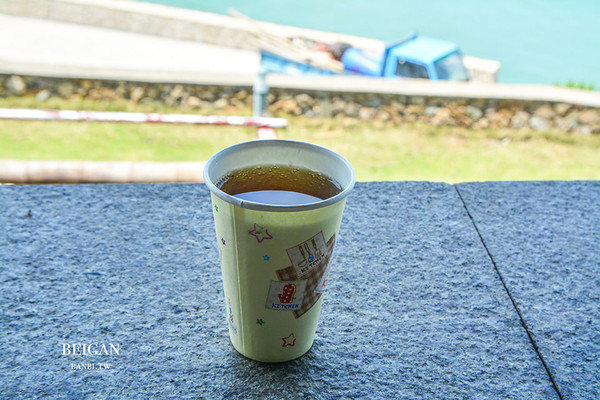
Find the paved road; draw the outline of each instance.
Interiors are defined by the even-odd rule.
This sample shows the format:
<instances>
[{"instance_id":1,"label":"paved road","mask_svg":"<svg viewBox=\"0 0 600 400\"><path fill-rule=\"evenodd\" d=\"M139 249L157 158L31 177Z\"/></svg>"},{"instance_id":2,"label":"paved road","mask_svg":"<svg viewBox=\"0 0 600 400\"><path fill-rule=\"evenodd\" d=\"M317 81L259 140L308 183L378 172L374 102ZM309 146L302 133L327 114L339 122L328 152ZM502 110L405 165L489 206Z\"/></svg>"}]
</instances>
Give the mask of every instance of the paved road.
<instances>
[{"instance_id":1,"label":"paved road","mask_svg":"<svg viewBox=\"0 0 600 400\"><path fill-rule=\"evenodd\" d=\"M41 19L0 14L0 67L7 62L26 63L78 67L89 67L113 69L177 72L199 72L229 74L256 74L259 66L259 55L254 52L227 48L195 42L184 41L109 29Z\"/></svg>"}]
</instances>

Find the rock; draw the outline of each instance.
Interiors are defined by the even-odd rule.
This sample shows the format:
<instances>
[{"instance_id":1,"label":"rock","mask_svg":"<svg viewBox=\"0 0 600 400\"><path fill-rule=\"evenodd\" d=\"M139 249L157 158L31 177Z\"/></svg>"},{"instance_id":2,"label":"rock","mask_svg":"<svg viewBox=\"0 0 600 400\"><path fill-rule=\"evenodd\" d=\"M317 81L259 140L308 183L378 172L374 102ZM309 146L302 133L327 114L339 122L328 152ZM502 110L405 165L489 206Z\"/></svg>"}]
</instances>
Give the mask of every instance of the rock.
<instances>
[{"instance_id":1,"label":"rock","mask_svg":"<svg viewBox=\"0 0 600 400\"><path fill-rule=\"evenodd\" d=\"M472 125L473 129L486 129L490 127L490 122L486 117L482 117Z\"/></svg>"},{"instance_id":2,"label":"rock","mask_svg":"<svg viewBox=\"0 0 600 400\"><path fill-rule=\"evenodd\" d=\"M137 86L132 90L130 94L130 98L133 102L137 103L138 102L144 97L144 93L145 91L143 87Z\"/></svg>"},{"instance_id":3,"label":"rock","mask_svg":"<svg viewBox=\"0 0 600 400\"><path fill-rule=\"evenodd\" d=\"M153 99L157 100L161 98L159 89L155 86L150 86L146 91L146 96L152 99Z\"/></svg>"},{"instance_id":4,"label":"rock","mask_svg":"<svg viewBox=\"0 0 600 400\"><path fill-rule=\"evenodd\" d=\"M536 109L533 114L534 117L539 117L546 120L552 120L555 115L554 109L548 104L544 104Z\"/></svg>"},{"instance_id":5,"label":"rock","mask_svg":"<svg viewBox=\"0 0 600 400\"><path fill-rule=\"evenodd\" d=\"M457 119L466 115L465 114L466 109L464 105L460 105L455 101L450 103L445 107L450 111L452 117L456 119Z\"/></svg>"},{"instance_id":6,"label":"rock","mask_svg":"<svg viewBox=\"0 0 600 400\"><path fill-rule=\"evenodd\" d=\"M8 92L13 95L17 95L19 96L24 95L27 89L27 86L23 78L17 75L12 75L5 83L5 87Z\"/></svg>"},{"instance_id":7,"label":"rock","mask_svg":"<svg viewBox=\"0 0 600 400\"><path fill-rule=\"evenodd\" d=\"M212 91L208 90L203 90L199 95L198 97L202 100L211 102L215 100L216 96L215 95Z\"/></svg>"},{"instance_id":8,"label":"rock","mask_svg":"<svg viewBox=\"0 0 600 400\"><path fill-rule=\"evenodd\" d=\"M378 111L381 112L385 112L389 114L390 116L394 114L398 114L397 108L396 110L395 108L388 105L383 105L380 107L378 107Z\"/></svg>"},{"instance_id":9,"label":"rock","mask_svg":"<svg viewBox=\"0 0 600 400\"><path fill-rule=\"evenodd\" d=\"M230 99L230 104L237 109L242 109L246 107L246 103L234 97L235 98Z\"/></svg>"},{"instance_id":10,"label":"rock","mask_svg":"<svg viewBox=\"0 0 600 400\"><path fill-rule=\"evenodd\" d=\"M58 94L63 97L68 97L73 94L74 94L75 90L75 88L74 84L70 81L66 80L66 81L61 82L56 89Z\"/></svg>"},{"instance_id":11,"label":"rock","mask_svg":"<svg viewBox=\"0 0 600 400\"><path fill-rule=\"evenodd\" d=\"M396 113L397 114L391 114L391 120L393 124L398 125L402 124L404 121L404 120L401 115Z\"/></svg>"},{"instance_id":12,"label":"rock","mask_svg":"<svg viewBox=\"0 0 600 400\"><path fill-rule=\"evenodd\" d=\"M96 100L100 99L100 96L97 89L90 89L87 95L87 99L92 100Z\"/></svg>"},{"instance_id":13,"label":"rock","mask_svg":"<svg viewBox=\"0 0 600 400\"><path fill-rule=\"evenodd\" d=\"M165 99L169 97L172 90L173 89L173 85L167 84L159 84L155 87L158 91L158 95L156 97L161 99Z\"/></svg>"},{"instance_id":14,"label":"rock","mask_svg":"<svg viewBox=\"0 0 600 400\"><path fill-rule=\"evenodd\" d=\"M115 91L120 98L124 98L128 97L129 91L129 90L125 82L120 82L118 86L115 90ZM81 87L76 91L79 92L80 92Z\"/></svg>"},{"instance_id":15,"label":"rock","mask_svg":"<svg viewBox=\"0 0 600 400\"><path fill-rule=\"evenodd\" d=\"M561 116L565 116L570 109L571 109L571 105L570 104L562 103L558 103L554 105L554 111L557 115Z\"/></svg>"},{"instance_id":16,"label":"rock","mask_svg":"<svg viewBox=\"0 0 600 400\"><path fill-rule=\"evenodd\" d=\"M383 103L381 99L379 96L373 95L371 94L368 99L366 103L368 107L375 108L376 108L380 107Z\"/></svg>"},{"instance_id":17,"label":"rock","mask_svg":"<svg viewBox=\"0 0 600 400\"><path fill-rule=\"evenodd\" d=\"M579 114L579 110L573 109L571 109L567 114L565 117L568 118L575 118L573 119L578 120Z\"/></svg>"},{"instance_id":18,"label":"rock","mask_svg":"<svg viewBox=\"0 0 600 400\"><path fill-rule=\"evenodd\" d=\"M346 107L346 102L340 99L333 99L331 103L330 110L331 116L342 115L344 114Z\"/></svg>"},{"instance_id":19,"label":"rock","mask_svg":"<svg viewBox=\"0 0 600 400\"><path fill-rule=\"evenodd\" d=\"M169 93L169 97L176 100L181 98L182 97L184 93L183 86L178 84L179 85L175 85Z\"/></svg>"},{"instance_id":20,"label":"rock","mask_svg":"<svg viewBox=\"0 0 600 400\"><path fill-rule=\"evenodd\" d=\"M249 95L247 91L245 90L241 90L237 92L236 92L234 96L235 98L236 99L240 101L245 101L248 97Z\"/></svg>"},{"instance_id":21,"label":"rock","mask_svg":"<svg viewBox=\"0 0 600 400\"><path fill-rule=\"evenodd\" d=\"M78 85L84 89L87 90L91 89L92 85L90 80L84 79L85 80L80 80L78 81Z\"/></svg>"},{"instance_id":22,"label":"rock","mask_svg":"<svg viewBox=\"0 0 600 400\"><path fill-rule=\"evenodd\" d=\"M344 111L346 115L346 116L356 118L358 118L361 107L360 105L354 102L348 102Z\"/></svg>"},{"instance_id":23,"label":"rock","mask_svg":"<svg viewBox=\"0 0 600 400\"><path fill-rule=\"evenodd\" d=\"M577 119L573 117L567 117L555 117L554 121L555 127L559 130L563 132L570 132L574 130L577 126Z\"/></svg>"},{"instance_id":24,"label":"rock","mask_svg":"<svg viewBox=\"0 0 600 400\"><path fill-rule=\"evenodd\" d=\"M332 111L331 102L329 98L324 98L322 99L321 99L320 103L314 105L312 109L316 114L316 115L320 117L329 118L333 116Z\"/></svg>"},{"instance_id":25,"label":"rock","mask_svg":"<svg viewBox=\"0 0 600 400\"><path fill-rule=\"evenodd\" d=\"M497 128L499 127L504 128L508 128L511 124L512 119L511 110L504 108L500 108L497 112L488 116L492 128Z\"/></svg>"},{"instance_id":26,"label":"rock","mask_svg":"<svg viewBox=\"0 0 600 400\"><path fill-rule=\"evenodd\" d=\"M600 110L594 109L588 109L580 112L578 116L578 119L581 124L588 125L593 125L600 124Z\"/></svg>"},{"instance_id":27,"label":"rock","mask_svg":"<svg viewBox=\"0 0 600 400\"><path fill-rule=\"evenodd\" d=\"M310 95L303 93L296 96L295 95L295 100L298 106L302 108L302 109L311 108L314 104L314 100Z\"/></svg>"},{"instance_id":28,"label":"rock","mask_svg":"<svg viewBox=\"0 0 600 400\"><path fill-rule=\"evenodd\" d=\"M550 123L548 119L538 116L532 116L529 120L529 126L533 129L537 131L546 131L550 128Z\"/></svg>"},{"instance_id":29,"label":"rock","mask_svg":"<svg viewBox=\"0 0 600 400\"><path fill-rule=\"evenodd\" d=\"M227 99L223 98L220 98L213 102L213 107L216 109L223 109L227 108L228 104L228 103Z\"/></svg>"},{"instance_id":30,"label":"rock","mask_svg":"<svg viewBox=\"0 0 600 400\"><path fill-rule=\"evenodd\" d=\"M48 78L38 77L30 77L32 78L27 78L26 82L27 90L31 90L35 93L43 89L48 89L51 87L52 83L51 81L50 83Z\"/></svg>"},{"instance_id":31,"label":"rock","mask_svg":"<svg viewBox=\"0 0 600 400\"><path fill-rule=\"evenodd\" d=\"M470 127L473 123L474 121L469 117L465 115L460 115L456 118L459 125L466 128Z\"/></svg>"},{"instance_id":32,"label":"rock","mask_svg":"<svg viewBox=\"0 0 600 400\"><path fill-rule=\"evenodd\" d=\"M419 116L423 114L425 107L424 105L418 105L413 104L406 106L404 109L404 115L407 116L411 115L415 116Z\"/></svg>"},{"instance_id":33,"label":"rock","mask_svg":"<svg viewBox=\"0 0 600 400\"><path fill-rule=\"evenodd\" d=\"M189 96L186 101L186 106L192 108L202 108L203 102L198 97L194 96Z\"/></svg>"},{"instance_id":34,"label":"rock","mask_svg":"<svg viewBox=\"0 0 600 400\"><path fill-rule=\"evenodd\" d=\"M519 110L515 112L515 113L512 117L510 123L510 127L514 129L519 129L523 128L527 125L529 121L530 115L527 111Z\"/></svg>"},{"instance_id":35,"label":"rock","mask_svg":"<svg viewBox=\"0 0 600 400\"><path fill-rule=\"evenodd\" d=\"M388 121L392 119L392 117L390 113L386 111L379 111L377 114L376 118L382 121Z\"/></svg>"},{"instance_id":36,"label":"rock","mask_svg":"<svg viewBox=\"0 0 600 400\"><path fill-rule=\"evenodd\" d=\"M405 121L410 123L415 122L417 121L418 117L418 115L416 114L404 114L404 116L400 117L402 121Z\"/></svg>"},{"instance_id":37,"label":"rock","mask_svg":"<svg viewBox=\"0 0 600 400\"><path fill-rule=\"evenodd\" d=\"M299 108L295 100L290 98L286 98L288 99L281 99L272 104L271 107L272 111L276 112L281 111L286 113L295 114L297 108Z\"/></svg>"},{"instance_id":38,"label":"rock","mask_svg":"<svg viewBox=\"0 0 600 400\"><path fill-rule=\"evenodd\" d=\"M46 89L43 89L36 94L36 100L40 101L44 101L48 99L51 95L50 91Z\"/></svg>"},{"instance_id":39,"label":"rock","mask_svg":"<svg viewBox=\"0 0 600 400\"><path fill-rule=\"evenodd\" d=\"M395 100L392 100L390 104L390 108L391 107L397 111L399 112L403 112L406 106L404 103L399 102Z\"/></svg>"},{"instance_id":40,"label":"rock","mask_svg":"<svg viewBox=\"0 0 600 400\"><path fill-rule=\"evenodd\" d=\"M486 108L484 113L485 117L489 119L489 117L495 115L497 112L498 111L496 107L495 106L491 106Z\"/></svg>"},{"instance_id":41,"label":"rock","mask_svg":"<svg viewBox=\"0 0 600 400\"><path fill-rule=\"evenodd\" d=\"M465 115L470 118L474 121L478 121L483 115L483 111L480 109L472 105L467 105L465 108Z\"/></svg>"},{"instance_id":42,"label":"rock","mask_svg":"<svg viewBox=\"0 0 600 400\"><path fill-rule=\"evenodd\" d=\"M358 118L362 120L374 120L377 115L377 109L372 107L361 107L358 113Z\"/></svg>"},{"instance_id":43,"label":"rock","mask_svg":"<svg viewBox=\"0 0 600 400\"><path fill-rule=\"evenodd\" d=\"M432 116L436 115L436 114L440 108L441 107L434 106L430 106L424 109L426 110L423 111L423 115L428 116Z\"/></svg>"},{"instance_id":44,"label":"rock","mask_svg":"<svg viewBox=\"0 0 600 400\"><path fill-rule=\"evenodd\" d=\"M449 125L451 126L456 125L456 121L452 118L451 113L449 109L444 107L442 107L437 110L436 114L432 117L430 121L433 125L440 126L445 126Z\"/></svg>"}]
</instances>

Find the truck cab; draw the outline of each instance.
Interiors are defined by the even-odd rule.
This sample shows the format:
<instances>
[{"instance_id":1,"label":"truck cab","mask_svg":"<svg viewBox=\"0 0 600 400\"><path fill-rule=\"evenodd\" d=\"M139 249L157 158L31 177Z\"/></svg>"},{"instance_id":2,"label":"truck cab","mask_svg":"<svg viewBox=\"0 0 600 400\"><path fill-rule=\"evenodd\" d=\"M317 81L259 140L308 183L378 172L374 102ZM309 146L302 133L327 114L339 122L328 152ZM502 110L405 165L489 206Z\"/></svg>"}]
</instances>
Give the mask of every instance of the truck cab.
<instances>
[{"instance_id":1,"label":"truck cab","mask_svg":"<svg viewBox=\"0 0 600 400\"><path fill-rule=\"evenodd\" d=\"M369 76L391 78L419 78L433 80L467 81L469 77L468 73L463 63L461 54L457 45L448 41L413 34L404 40L387 45L383 53L367 51L352 47L348 48L342 55L341 60L346 70Z\"/></svg>"}]
</instances>

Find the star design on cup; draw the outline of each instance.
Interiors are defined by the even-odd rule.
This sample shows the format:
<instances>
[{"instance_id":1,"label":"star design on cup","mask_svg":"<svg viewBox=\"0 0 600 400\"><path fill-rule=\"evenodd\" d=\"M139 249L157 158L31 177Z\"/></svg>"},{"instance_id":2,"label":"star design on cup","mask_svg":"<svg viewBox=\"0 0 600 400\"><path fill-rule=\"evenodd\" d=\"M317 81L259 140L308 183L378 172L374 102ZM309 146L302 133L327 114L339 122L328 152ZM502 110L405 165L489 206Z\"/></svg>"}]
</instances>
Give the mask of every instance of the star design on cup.
<instances>
[{"instance_id":1,"label":"star design on cup","mask_svg":"<svg viewBox=\"0 0 600 400\"><path fill-rule=\"evenodd\" d=\"M257 324L261 325L261 327L264 323L263 319L257 319Z\"/></svg>"},{"instance_id":2,"label":"star design on cup","mask_svg":"<svg viewBox=\"0 0 600 400\"><path fill-rule=\"evenodd\" d=\"M269 261L270 259L271 258L267 255L264 255L263 258L264 261Z\"/></svg>"},{"instance_id":3,"label":"star design on cup","mask_svg":"<svg viewBox=\"0 0 600 400\"><path fill-rule=\"evenodd\" d=\"M216 212L218 212L218 205L217 207L216 203L214 207Z\"/></svg>"},{"instance_id":4,"label":"star design on cup","mask_svg":"<svg viewBox=\"0 0 600 400\"><path fill-rule=\"evenodd\" d=\"M268 239L272 239L272 237L269 233L267 229L268 228L263 227L256 223L254 223L254 229L249 231L250 235L252 235L256 237L258 241L258 243L262 243L264 239L265 240Z\"/></svg>"},{"instance_id":5,"label":"star design on cup","mask_svg":"<svg viewBox=\"0 0 600 400\"><path fill-rule=\"evenodd\" d=\"M226 245L226 242L224 238L221 238L221 241L223 245Z\"/></svg>"},{"instance_id":6,"label":"star design on cup","mask_svg":"<svg viewBox=\"0 0 600 400\"><path fill-rule=\"evenodd\" d=\"M295 345L296 339L293 333L291 333L288 337L284 337L282 338L283 342L283 346L281 347L288 347L286 346L292 347Z\"/></svg>"}]
</instances>

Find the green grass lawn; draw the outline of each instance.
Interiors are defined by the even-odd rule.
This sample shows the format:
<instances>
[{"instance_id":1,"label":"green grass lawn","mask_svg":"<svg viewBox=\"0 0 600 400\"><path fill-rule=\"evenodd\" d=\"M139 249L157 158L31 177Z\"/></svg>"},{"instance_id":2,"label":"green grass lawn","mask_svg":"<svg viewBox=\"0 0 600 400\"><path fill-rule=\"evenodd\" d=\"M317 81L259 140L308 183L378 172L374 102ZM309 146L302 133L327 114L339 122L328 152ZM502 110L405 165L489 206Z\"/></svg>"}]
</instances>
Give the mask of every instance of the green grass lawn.
<instances>
[{"instance_id":1,"label":"green grass lawn","mask_svg":"<svg viewBox=\"0 0 600 400\"><path fill-rule=\"evenodd\" d=\"M306 141L327 147L343 155L354 165L359 180L423 180L453 182L492 180L600 179L600 136L547 132L496 130L475 131L461 128L435 127L424 124L397 126L379 121L359 121L347 119L314 119L303 117L288 117L289 128L277 132L280 138ZM221 127L154 124L30 121L0 120L0 159L57 160L113 160L198 161L206 160L215 152L229 145L257 138L256 129L240 127ZM72 109L180 113L194 111L149 105L135 105L125 102L100 102L51 99L41 102L31 98L0 98L0 107L62 109ZM228 114L206 109L203 114ZM250 115L249 110L228 113Z\"/></svg>"}]
</instances>

